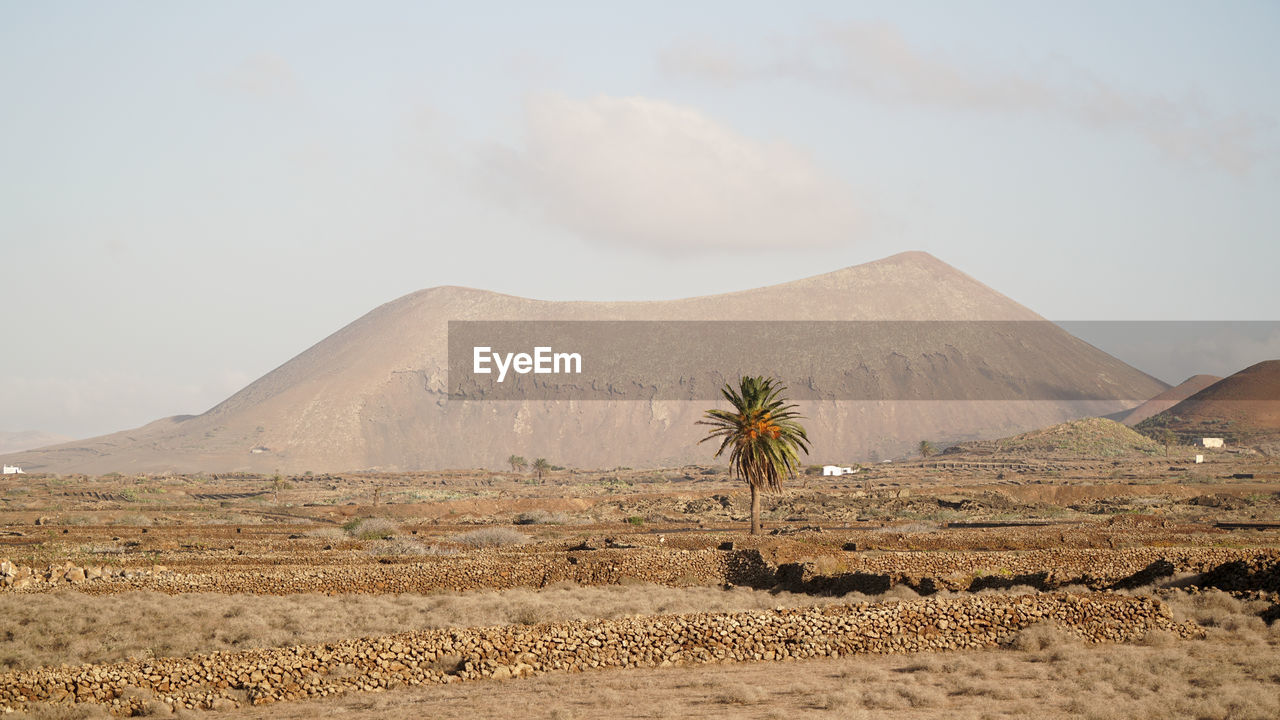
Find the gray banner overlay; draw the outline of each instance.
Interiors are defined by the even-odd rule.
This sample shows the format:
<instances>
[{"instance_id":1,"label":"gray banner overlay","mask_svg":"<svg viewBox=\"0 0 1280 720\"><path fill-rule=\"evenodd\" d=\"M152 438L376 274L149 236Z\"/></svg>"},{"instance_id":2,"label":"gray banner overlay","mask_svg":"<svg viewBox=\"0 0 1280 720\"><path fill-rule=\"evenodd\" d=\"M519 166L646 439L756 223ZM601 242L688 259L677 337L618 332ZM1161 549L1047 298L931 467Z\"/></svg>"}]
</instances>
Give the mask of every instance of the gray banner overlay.
<instances>
[{"instance_id":1,"label":"gray banner overlay","mask_svg":"<svg viewBox=\"0 0 1280 720\"><path fill-rule=\"evenodd\" d=\"M745 375L767 375L782 380L792 400L1059 401L1144 401L1150 397L1140 375L1093 345L1062 329L1068 325L1076 336L1108 338L1150 351L1180 342L1192 348L1205 337L1223 354L1235 343L1239 355L1280 340L1280 323L1167 323L1056 323L1045 321L834 321L763 322L735 321L449 321L449 397L455 400L717 400L724 384ZM1280 400L1273 389L1253 400Z\"/></svg>"}]
</instances>

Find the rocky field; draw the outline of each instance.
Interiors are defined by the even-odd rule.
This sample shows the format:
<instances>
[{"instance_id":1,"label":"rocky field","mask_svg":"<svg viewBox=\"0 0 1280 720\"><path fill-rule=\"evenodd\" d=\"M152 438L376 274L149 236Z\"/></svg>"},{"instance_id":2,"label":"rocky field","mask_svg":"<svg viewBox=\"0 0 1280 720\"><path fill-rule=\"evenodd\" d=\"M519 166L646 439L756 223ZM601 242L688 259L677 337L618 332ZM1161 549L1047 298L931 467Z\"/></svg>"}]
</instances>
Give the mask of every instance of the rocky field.
<instances>
[{"instance_id":1,"label":"rocky field","mask_svg":"<svg viewBox=\"0 0 1280 720\"><path fill-rule=\"evenodd\" d=\"M500 683L513 700L538 688L559 687L535 716L594 716L601 709L570 677L598 676L637 716L965 715L986 695L990 714L1015 716L1038 696L1044 714L1109 716L1072 699L1112 682L1110 692L1159 695L1164 711L1193 708L1197 717L1274 717L1277 676L1259 669L1266 658L1280 658L1280 497L1275 466L1263 457L1223 453L1197 464L1149 453L1109 459L1001 455L988 450L874 466L849 477L804 476L764 504L769 535L744 535L746 493L715 468L552 472L543 478L493 472L284 476L8 477L0 487L0 712L57 718L105 714L252 714L266 704L301 717L341 708L344 713L413 714L412 706L429 703L445 718L476 698L464 686ZM1111 678L1091 680L1092 690L1075 685L1126 654L1158 653L1173 671L1117 691ZM770 678L808 688L811 674L881 679L854 690L837 681L808 697L771 693ZM891 683L878 656L903 654L928 658L905 685ZM1030 687L993 666L1039 662L1054 670ZM961 681L943 666L973 665L984 676ZM683 667L688 684L673 688L665 669ZM501 715L490 703L472 707L466 714ZM1231 649L1249 647L1248 660L1225 660ZM1206 688L1226 686L1219 703Z\"/></svg>"}]
</instances>

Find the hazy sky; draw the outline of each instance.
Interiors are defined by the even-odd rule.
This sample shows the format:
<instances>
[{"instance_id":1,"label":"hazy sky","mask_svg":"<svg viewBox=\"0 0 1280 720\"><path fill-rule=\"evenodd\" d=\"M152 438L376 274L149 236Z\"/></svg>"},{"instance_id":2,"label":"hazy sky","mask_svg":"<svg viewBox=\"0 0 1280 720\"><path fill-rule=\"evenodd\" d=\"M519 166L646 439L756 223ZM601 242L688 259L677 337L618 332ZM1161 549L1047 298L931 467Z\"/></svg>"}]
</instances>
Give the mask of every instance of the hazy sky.
<instances>
[{"instance_id":1,"label":"hazy sky","mask_svg":"<svg viewBox=\"0 0 1280 720\"><path fill-rule=\"evenodd\" d=\"M123 429L176 413L198 413L377 305L423 287L455 283L545 299L659 299L741 289L803 277L913 249L926 250L1047 317L1058 319L1275 320L1280 306L1280 4L1272 2L647 3L201 2L0 2L0 266L3 276L0 431L38 429L81 436Z\"/></svg>"}]
</instances>

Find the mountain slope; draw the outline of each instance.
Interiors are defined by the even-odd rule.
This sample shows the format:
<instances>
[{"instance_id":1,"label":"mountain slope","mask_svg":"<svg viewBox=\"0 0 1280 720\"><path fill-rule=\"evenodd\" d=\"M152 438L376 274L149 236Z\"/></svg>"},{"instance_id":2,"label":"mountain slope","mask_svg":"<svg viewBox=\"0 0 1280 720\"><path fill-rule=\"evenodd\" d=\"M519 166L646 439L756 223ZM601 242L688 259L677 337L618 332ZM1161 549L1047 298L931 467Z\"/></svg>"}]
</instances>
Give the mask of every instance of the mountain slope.
<instances>
[{"instance_id":1,"label":"mountain slope","mask_svg":"<svg viewBox=\"0 0 1280 720\"><path fill-rule=\"evenodd\" d=\"M1128 426L1133 426L1148 418L1171 408L1178 403L1223 379L1217 376L1203 374L1199 374L1189 378L1178 385L1168 389L1128 412L1118 414L1114 419Z\"/></svg>"},{"instance_id":2,"label":"mountain slope","mask_svg":"<svg viewBox=\"0 0 1280 720\"><path fill-rule=\"evenodd\" d=\"M1223 437L1231 444L1251 445L1275 448L1280 444L1280 359L1258 363L1207 387L1168 409L1145 420L1136 426L1138 430L1154 435L1165 428L1172 429L1184 442L1200 437Z\"/></svg>"},{"instance_id":3,"label":"mountain slope","mask_svg":"<svg viewBox=\"0 0 1280 720\"><path fill-rule=\"evenodd\" d=\"M0 453L6 453L39 448L59 443L64 443L73 439L67 436L41 431L28 430L16 432L0 432Z\"/></svg>"},{"instance_id":4,"label":"mountain slope","mask_svg":"<svg viewBox=\"0 0 1280 720\"><path fill-rule=\"evenodd\" d=\"M579 467L650 466L710 460L693 423L710 404L707 400L463 402L447 398L447 333L449 320L939 320L1042 321L1036 314L927 254L904 253L887 259L789 283L727 294L661 302L546 302L457 287L440 287L413 293L376 308L201 415L165 419L134 430L15 456L32 469L86 472L164 470L319 470L499 467L512 452ZM958 335L940 349L910 336L849 349L848 365L890 386L960 388L979 379L1030 392L1043 383L1096 399L1079 401L880 401L820 400L802 403L817 461L892 456L923 439L960 440L1001 436L1078 417L1114 412L1161 392L1167 386L1047 323L1031 321L1002 331L958 325Z\"/></svg>"}]
</instances>

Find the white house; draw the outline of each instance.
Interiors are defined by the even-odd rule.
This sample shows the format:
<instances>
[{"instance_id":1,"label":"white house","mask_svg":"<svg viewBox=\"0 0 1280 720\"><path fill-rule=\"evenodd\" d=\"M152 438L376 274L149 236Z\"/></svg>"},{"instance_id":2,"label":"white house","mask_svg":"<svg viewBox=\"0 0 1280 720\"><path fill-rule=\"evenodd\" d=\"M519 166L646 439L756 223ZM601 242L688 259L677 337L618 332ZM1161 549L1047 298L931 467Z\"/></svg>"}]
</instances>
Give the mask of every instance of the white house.
<instances>
[{"instance_id":1,"label":"white house","mask_svg":"<svg viewBox=\"0 0 1280 720\"><path fill-rule=\"evenodd\" d=\"M852 474L856 472L853 468L830 465L825 465L823 469L823 476L839 476L847 474Z\"/></svg>"},{"instance_id":2,"label":"white house","mask_svg":"<svg viewBox=\"0 0 1280 720\"><path fill-rule=\"evenodd\" d=\"M1224 447L1224 439L1219 437L1202 437L1204 438L1199 438L1195 444L1205 448L1220 448Z\"/></svg>"},{"instance_id":3,"label":"white house","mask_svg":"<svg viewBox=\"0 0 1280 720\"><path fill-rule=\"evenodd\" d=\"M3 465L3 475L18 474L25 474L23 470L19 466L15 466Z\"/></svg>"}]
</instances>

